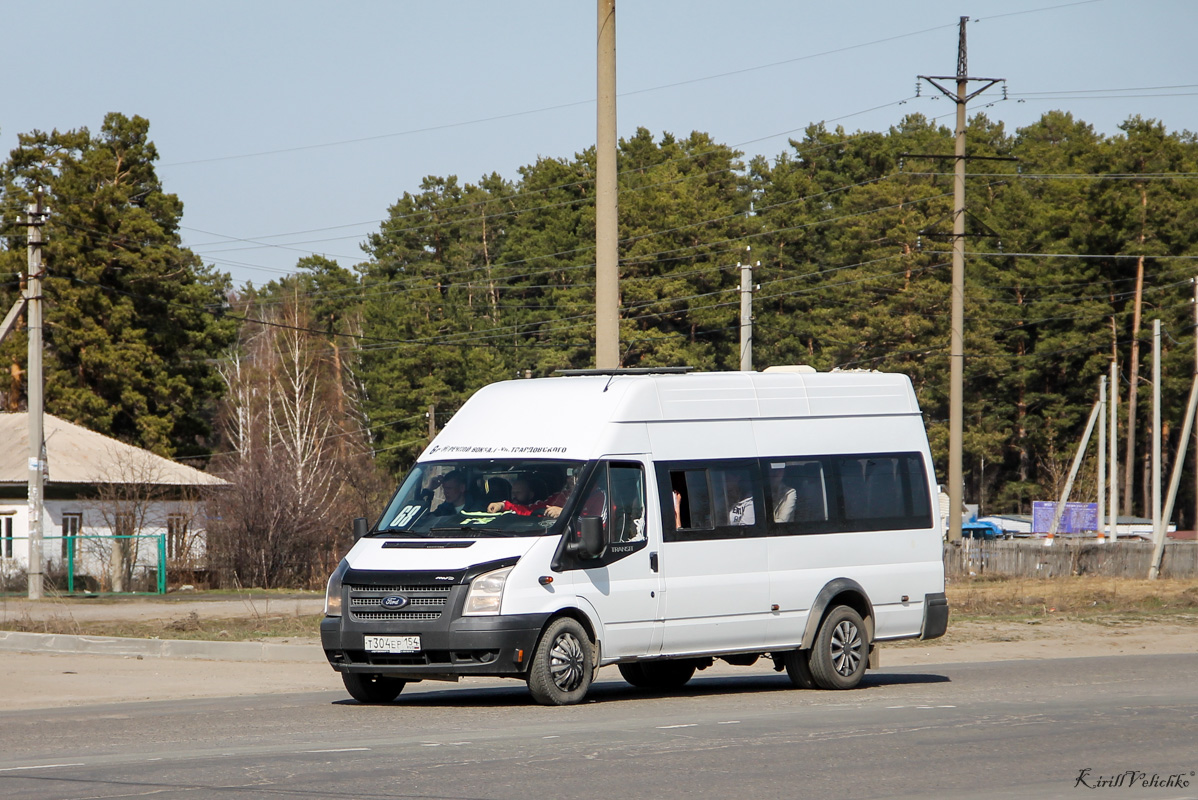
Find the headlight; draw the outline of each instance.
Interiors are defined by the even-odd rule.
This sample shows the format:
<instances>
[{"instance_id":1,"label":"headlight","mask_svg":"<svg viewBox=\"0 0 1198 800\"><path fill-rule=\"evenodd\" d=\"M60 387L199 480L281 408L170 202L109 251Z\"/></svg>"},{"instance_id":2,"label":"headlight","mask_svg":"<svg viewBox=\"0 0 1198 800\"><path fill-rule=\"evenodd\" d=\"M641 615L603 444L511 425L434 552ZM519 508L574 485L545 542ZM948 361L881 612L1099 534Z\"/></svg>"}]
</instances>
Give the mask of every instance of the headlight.
<instances>
[{"instance_id":1,"label":"headlight","mask_svg":"<svg viewBox=\"0 0 1198 800\"><path fill-rule=\"evenodd\" d=\"M342 581L344 573L349 569L349 563L343 559L331 576L328 582L326 592L326 599L324 612L326 616L342 616Z\"/></svg>"},{"instance_id":2,"label":"headlight","mask_svg":"<svg viewBox=\"0 0 1198 800\"><path fill-rule=\"evenodd\" d=\"M512 566L483 574L472 581L465 602L463 615L495 615L499 613L503 590L508 576L511 572Z\"/></svg>"}]
</instances>

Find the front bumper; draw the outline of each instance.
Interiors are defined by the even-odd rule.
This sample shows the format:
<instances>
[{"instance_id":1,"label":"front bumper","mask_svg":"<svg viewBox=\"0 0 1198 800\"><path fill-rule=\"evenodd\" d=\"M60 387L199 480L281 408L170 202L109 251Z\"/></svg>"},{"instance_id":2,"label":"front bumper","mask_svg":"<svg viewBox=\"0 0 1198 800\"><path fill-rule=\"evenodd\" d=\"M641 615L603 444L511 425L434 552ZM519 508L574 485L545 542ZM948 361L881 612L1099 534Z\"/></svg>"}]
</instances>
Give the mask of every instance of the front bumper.
<instances>
[{"instance_id":1,"label":"front bumper","mask_svg":"<svg viewBox=\"0 0 1198 800\"><path fill-rule=\"evenodd\" d=\"M445 626L379 625L361 625L341 617L326 617L321 623L321 639L327 658L334 669L341 672L371 673L413 680L428 679L455 679L465 675L519 677L525 674L534 649L549 614L452 618ZM416 653L377 653L364 650L365 635L415 635L421 636L421 651Z\"/></svg>"}]
</instances>

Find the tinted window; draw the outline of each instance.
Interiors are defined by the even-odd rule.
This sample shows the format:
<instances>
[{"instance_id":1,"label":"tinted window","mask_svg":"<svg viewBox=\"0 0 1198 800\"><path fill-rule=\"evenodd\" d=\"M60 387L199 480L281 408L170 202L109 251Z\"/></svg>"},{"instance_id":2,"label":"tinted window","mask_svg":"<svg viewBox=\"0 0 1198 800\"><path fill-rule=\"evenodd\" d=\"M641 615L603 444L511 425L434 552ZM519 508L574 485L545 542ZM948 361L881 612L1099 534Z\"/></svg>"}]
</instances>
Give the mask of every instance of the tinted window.
<instances>
[{"instance_id":1,"label":"tinted window","mask_svg":"<svg viewBox=\"0 0 1198 800\"><path fill-rule=\"evenodd\" d=\"M714 462L701 464L680 463L659 465L659 484L663 487L662 506L666 540L676 540L760 536L765 532L761 524L766 516L759 510L764 507L757 461L753 460Z\"/></svg>"},{"instance_id":2,"label":"tinted window","mask_svg":"<svg viewBox=\"0 0 1198 800\"><path fill-rule=\"evenodd\" d=\"M916 453L835 457L834 461L839 476L843 507L844 530L910 529L931 526L930 501L922 458Z\"/></svg>"},{"instance_id":3,"label":"tinted window","mask_svg":"<svg viewBox=\"0 0 1198 800\"><path fill-rule=\"evenodd\" d=\"M817 459L796 459L792 460L769 460L767 464L772 519L776 523L802 523L827 522L830 518L828 483L823 463Z\"/></svg>"}]
</instances>

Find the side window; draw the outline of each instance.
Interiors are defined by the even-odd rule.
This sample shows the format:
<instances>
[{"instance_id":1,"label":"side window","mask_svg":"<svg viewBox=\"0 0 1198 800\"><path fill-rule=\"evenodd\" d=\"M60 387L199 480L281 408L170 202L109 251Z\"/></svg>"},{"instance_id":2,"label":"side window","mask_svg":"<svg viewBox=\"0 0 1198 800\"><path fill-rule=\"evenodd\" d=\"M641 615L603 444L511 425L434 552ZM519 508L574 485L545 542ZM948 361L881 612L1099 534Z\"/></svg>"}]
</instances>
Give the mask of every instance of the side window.
<instances>
[{"instance_id":1,"label":"side window","mask_svg":"<svg viewBox=\"0 0 1198 800\"><path fill-rule=\"evenodd\" d=\"M714 469L710 470L714 499L713 519L717 525L744 526L753 526L756 521L756 511L754 499L754 486L751 469L737 467Z\"/></svg>"},{"instance_id":2,"label":"side window","mask_svg":"<svg viewBox=\"0 0 1198 800\"><path fill-rule=\"evenodd\" d=\"M695 529L706 530L713 528L712 505L707 470L701 469L673 470L669 472L673 498L675 530Z\"/></svg>"},{"instance_id":3,"label":"side window","mask_svg":"<svg viewBox=\"0 0 1198 800\"><path fill-rule=\"evenodd\" d=\"M639 464L611 464L608 476L611 501L611 514L608 541L613 543L643 541L646 535L646 512L644 471Z\"/></svg>"},{"instance_id":4,"label":"side window","mask_svg":"<svg viewBox=\"0 0 1198 800\"><path fill-rule=\"evenodd\" d=\"M662 490L662 504L667 540L685 540L750 537L764 535L762 524L766 519L757 462L745 461L712 462L701 466L688 463L666 464L659 468L658 480Z\"/></svg>"},{"instance_id":5,"label":"side window","mask_svg":"<svg viewBox=\"0 0 1198 800\"><path fill-rule=\"evenodd\" d=\"M826 523L831 519L827 476L822 461L815 459L768 460L767 467L769 486L769 498L774 523Z\"/></svg>"},{"instance_id":6,"label":"side window","mask_svg":"<svg viewBox=\"0 0 1198 800\"><path fill-rule=\"evenodd\" d=\"M564 558L565 569L591 569L618 561L646 547L648 542L645 468L641 464L629 462L601 462L595 466L578 497L577 504L569 521L564 542L581 539L581 520L588 518L600 518L605 546L602 554L596 558L581 559L567 553Z\"/></svg>"},{"instance_id":7,"label":"side window","mask_svg":"<svg viewBox=\"0 0 1198 800\"><path fill-rule=\"evenodd\" d=\"M842 457L836 459L843 497L845 528L851 530L906 529L931 526L931 518L926 476L921 458L915 453Z\"/></svg>"}]
</instances>

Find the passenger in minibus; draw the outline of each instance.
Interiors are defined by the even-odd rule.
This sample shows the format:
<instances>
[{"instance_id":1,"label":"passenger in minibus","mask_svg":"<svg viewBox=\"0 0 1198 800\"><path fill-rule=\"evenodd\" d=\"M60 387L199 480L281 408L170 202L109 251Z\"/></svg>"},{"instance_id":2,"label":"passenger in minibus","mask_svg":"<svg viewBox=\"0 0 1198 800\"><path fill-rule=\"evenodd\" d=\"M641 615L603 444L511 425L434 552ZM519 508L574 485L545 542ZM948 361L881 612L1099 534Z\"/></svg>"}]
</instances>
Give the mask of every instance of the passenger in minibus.
<instances>
[{"instance_id":1,"label":"passenger in minibus","mask_svg":"<svg viewBox=\"0 0 1198 800\"><path fill-rule=\"evenodd\" d=\"M728 524L735 526L746 526L755 524L754 500L751 485L739 471L727 471L725 475L726 494L728 505Z\"/></svg>"},{"instance_id":2,"label":"passenger in minibus","mask_svg":"<svg viewBox=\"0 0 1198 800\"><path fill-rule=\"evenodd\" d=\"M531 482L527 478L521 477L511 481L511 498L507 500L491 502L488 506L488 512L495 513L510 511L522 516L529 516L535 511L543 509L548 505L548 501L535 501Z\"/></svg>"},{"instance_id":3,"label":"passenger in minibus","mask_svg":"<svg viewBox=\"0 0 1198 800\"><path fill-rule=\"evenodd\" d=\"M776 468L772 466L770 470L771 498L774 504L773 519L775 523L790 522L794 520L797 493L795 488L790 486L785 482L786 472L785 464Z\"/></svg>"}]
</instances>

